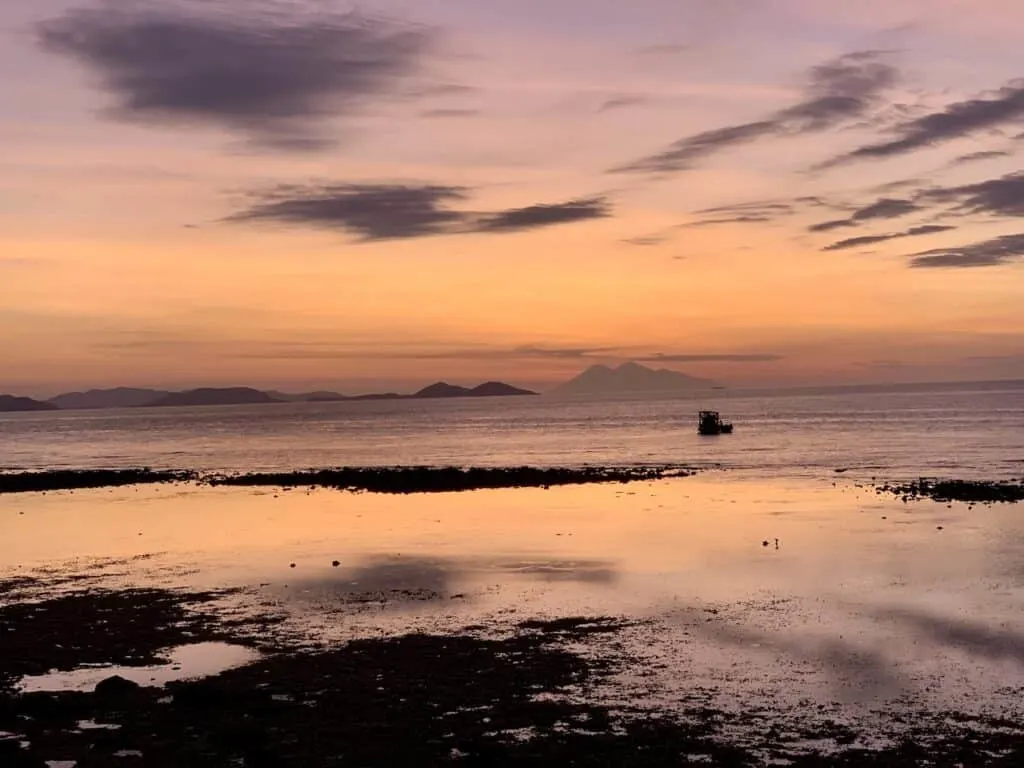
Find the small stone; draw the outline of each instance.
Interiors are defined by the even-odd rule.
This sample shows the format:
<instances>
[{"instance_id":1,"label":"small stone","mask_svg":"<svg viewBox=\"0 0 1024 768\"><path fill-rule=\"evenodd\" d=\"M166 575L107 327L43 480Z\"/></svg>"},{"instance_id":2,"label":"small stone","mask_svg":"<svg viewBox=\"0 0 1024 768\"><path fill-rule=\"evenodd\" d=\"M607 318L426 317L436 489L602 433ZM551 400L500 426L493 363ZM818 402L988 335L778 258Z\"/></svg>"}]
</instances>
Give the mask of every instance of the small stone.
<instances>
[{"instance_id":1,"label":"small stone","mask_svg":"<svg viewBox=\"0 0 1024 768\"><path fill-rule=\"evenodd\" d=\"M768 540L764 540L762 543L763 547L767 547L769 546L769 542Z\"/></svg>"},{"instance_id":2,"label":"small stone","mask_svg":"<svg viewBox=\"0 0 1024 768\"><path fill-rule=\"evenodd\" d=\"M105 696L118 697L133 693L141 688L139 684L124 678L118 675L114 675L103 680L98 683L95 688L95 694L99 696Z\"/></svg>"},{"instance_id":3,"label":"small stone","mask_svg":"<svg viewBox=\"0 0 1024 768\"><path fill-rule=\"evenodd\" d=\"M332 562L332 566L335 567L339 567L340 565L340 561L336 560L333 560Z\"/></svg>"},{"instance_id":4,"label":"small stone","mask_svg":"<svg viewBox=\"0 0 1024 768\"><path fill-rule=\"evenodd\" d=\"M296 568L296 563L292 562L289 566L291 568Z\"/></svg>"}]
</instances>

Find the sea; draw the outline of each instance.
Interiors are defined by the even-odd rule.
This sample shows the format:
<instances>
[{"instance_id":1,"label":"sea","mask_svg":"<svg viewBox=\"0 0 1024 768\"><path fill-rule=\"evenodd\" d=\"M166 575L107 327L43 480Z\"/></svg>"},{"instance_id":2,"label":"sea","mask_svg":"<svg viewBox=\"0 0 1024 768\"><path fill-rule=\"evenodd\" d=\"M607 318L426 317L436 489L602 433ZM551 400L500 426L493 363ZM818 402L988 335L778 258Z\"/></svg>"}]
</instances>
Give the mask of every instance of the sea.
<instances>
[{"instance_id":1,"label":"sea","mask_svg":"<svg viewBox=\"0 0 1024 768\"><path fill-rule=\"evenodd\" d=\"M836 472L891 481L924 476L993 479L1024 477L1024 381L957 384L884 386L789 390L731 390L667 395L561 398L553 396L431 400L374 401L165 408L145 408L0 414L0 470L19 471L57 469L150 467L218 472L280 471L345 466L584 466L681 465L729 470L773 477L819 476ZM695 432L699 409L715 409L736 425L734 434L708 437Z\"/></svg>"}]
</instances>

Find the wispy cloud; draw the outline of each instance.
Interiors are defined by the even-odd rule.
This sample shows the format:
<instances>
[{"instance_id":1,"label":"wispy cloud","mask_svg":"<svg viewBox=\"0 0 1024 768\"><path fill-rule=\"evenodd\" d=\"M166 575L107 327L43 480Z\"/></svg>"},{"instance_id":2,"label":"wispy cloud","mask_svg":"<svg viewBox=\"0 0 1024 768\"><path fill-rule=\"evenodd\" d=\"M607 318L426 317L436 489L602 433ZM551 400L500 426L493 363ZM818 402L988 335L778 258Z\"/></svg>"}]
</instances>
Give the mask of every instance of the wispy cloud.
<instances>
[{"instance_id":1,"label":"wispy cloud","mask_svg":"<svg viewBox=\"0 0 1024 768\"><path fill-rule=\"evenodd\" d=\"M1016 82L1000 89L991 98L976 98L953 103L944 108L904 122L892 128L893 139L864 146L824 163L822 169L860 160L888 158L903 155L927 147L933 146L983 131L1009 125L1024 119L1024 83Z\"/></svg>"},{"instance_id":2,"label":"wispy cloud","mask_svg":"<svg viewBox=\"0 0 1024 768\"><path fill-rule=\"evenodd\" d=\"M627 238L621 241L625 244L640 247L651 247L659 245L669 240L669 236L662 234L651 234Z\"/></svg>"},{"instance_id":3,"label":"wispy cloud","mask_svg":"<svg viewBox=\"0 0 1024 768\"><path fill-rule=\"evenodd\" d=\"M902 232L885 234L854 237L839 241L824 247L823 251L835 251L856 248L896 239L929 235L950 231L956 227L941 225L924 225L915 227Z\"/></svg>"},{"instance_id":4,"label":"wispy cloud","mask_svg":"<svg viewBox=\"0 0 1024 768\"><path fill-rule=\"evenodd\" d=\"M229 129L260 145L291 149L319 149L332 142L324 123L328 118L349 114L367 100L395 90L405 78L416 73L433 38L428 32L358 15L292 11L239 12L233 8L218 12L214 4L173 5L155 2L130 4L108 2L98 7L71 10L38 25L38 41L45 50L73 59L98 75L104 89L115 99L113 114L120 119L176 126L202 124Z\"/></svg>"},{"instance_id":5,"label":"wispy cloud","mask_svg":"<svg viewBox=\"0 0 1024 768\"><path fill-rule=\"evenodd\" d=\"M999 266L1024 258L1024 233L1003 236L962 246L928 250L911 255L910 266L916 268L963 268Z\"/></svg>"},{"instance_id":6,"label":"wispy cloud","mask_svg":"<svg viewBox=\"0 0 1024 768\"><path fill-rule=\"evenodd\" d=\"M650 102L649 97L638 95L620 95L606 99L597 110L599 112L605 112L635 106L643 105Z\"/></svg>"},{"instance_id":7,"label":"wispy cloud","mask_svg":"<svg viewBox=\"0 0 1024 768\"><path fill-rule=\"evenodd\" d=\"M917 213L931 212L946 217L962 217L979 215L1001 217L1024 217L1024 172L1018 172L972 184L945 187L937 186L925 186L913 192L904 198L881 198L858 209L846 218L826 221L811 225L808 229L812 232L823 232L866 225L881 220L889 220Z\"/></svg>"},{"instance_id":8,"label":"wispy cloud","mask_svg":"<svg viewBox=\"0 0 1024 768\"><path fill-rule=\"evenodd\" d=\"M827 221L812 225L808 229L813 232L824 232L842 228L853 227L874 220L897 218L920 210L921 206L911 200L894 198L883 198L854 211L848 218Z\"/></svg>"},{"instance_id":9,"label":"wispy cloud","mask_svg":"<svg viewBox=\"0 0 1024 768\"><path fill-rule=\"evenodd\" d=\"M895 67L883 61L879 52L854 52L810 69L803 98L794 105L775 112L760 120L706 131L677 141L665 150L617 168L613 172L664 174L685 171L718 152L768 137L801 135L833 128L847 121L864 116L878 104L882 93L899 81L899 74Z\"/></svg>"},{"instance_id":10,"label":"wispy cloud","mask_svg":"<svg viewBox=\"0 0 1024 768\"><path fill-rule=\"evenodd\" d=\"M602 196L556 204L540 204L483 215L469 225L472 231L481 232L513 232L561 224L604 218L610 216L610 206Z\"/></svg>"},{"instance_id":11,"label":"wispy cloud","mask_svg":"<svg viewBox=\"0 0 1024 768\"><path fill-rule=\"evenodd\" d=\"M448 205L468 199L468 191L461 187L437 185L357 184L335 184L318 186L284 185L255 195L255 202L249 207L227 218L228 223L267 223L291 226L303 226L340 230L354 234L364 241L413 238L446 234L487 233L509 233L608 217L612 212L605 198L596 197L553 204L540 204L494 212L477 212L451 209Z\"/></svg>"},{"instance_id":12,"label":"wispy cloud","mask_svg":"<svg viewBox=\"0 0 1024 768\"><path fill-rule=\"evenodd\" d=\"M474 117L479 115L481 111L474 109L442 108L426 110L420 113L420 117L431 118L461 118Z\"/></svg>"},{"instance_id":13,"label":"wispy cloud","mask_svg":"<svg viewBox=\"0 0 1024 768\"><path fill-rule=\"evenodd\" d=\"M822 198L815 196L806 196L789 199L753 201L694 210L693 215L701 217L694 221L681 224L682 228L700 227L727 224L765 223L787 218L803 210L824 207L833 207Z\"/></svg>"},{"instance_id":14,"label":"wispy cloud","mask_svg":"<svg viewBox=\"0 0 1024 768\"><path fill-rule=\"evenodd\" d=\"M770 353L666 353L635 357L634 359L641 362L655 363L676 362L732 362L736 363L767 362L777 361L783 359L782 355Z\"/></svg>"},{"instance_id":15,"label":"wispy cloud","mask_svg":"<svg viewBox=\"0 0 1024 768\"><path fill-rule=\"evenodd\" d=\"M1011 153L1003 150L990 150L986 151L979 151L959 156L950 162L950 166L957 166L994 159L1012 156Z\"/></svg>"}]
</instances>

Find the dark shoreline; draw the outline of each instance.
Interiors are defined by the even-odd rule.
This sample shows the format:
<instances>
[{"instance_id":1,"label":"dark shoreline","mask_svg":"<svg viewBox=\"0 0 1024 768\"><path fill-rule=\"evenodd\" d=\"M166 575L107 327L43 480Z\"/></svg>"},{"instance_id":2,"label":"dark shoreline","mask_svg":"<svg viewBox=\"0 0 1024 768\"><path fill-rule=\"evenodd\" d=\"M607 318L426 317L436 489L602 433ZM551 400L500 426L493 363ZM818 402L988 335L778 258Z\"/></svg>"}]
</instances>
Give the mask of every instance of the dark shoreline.
<instances>
[{"instance_id":1,"label":"dark shoreline","mask_svg":"<svg viewBox=\"0 0 1024 768\"><path fill-rule=\"evenodd\" d=\"M365 638L326 647L301 647L275 641L273 618L221 616L217 603L222 594L155 589L85 589L46 598L52 587L44 578L0 582L0 764L14 768L42 768L51 760L76 761L78 766L322 766L461 765L674 766L691 763L753 767L773 762L797 766L920 765L928 764L1017 765L1024 754L1024 724L951 712L910 711L883 715L883 734L835 721L825 709L776 707L726 712L712 707L698 687L664 710L611 704L602 697L601 686L638 663L620 641L637 623L603 615L521 620L505 628L466 627L447 633ZM261 650L262 658L210 677L143 686L110 676L91 691L19 693L15 684L23 675L95 665L143 666L160 661L167 649L183 644L209 641L232 642Z\"/></svg>"},{"instance_id":2,"label":"dark shoreline","mask_svg":"<svg viewBox=\"0 0 1024 768\"><path fill-rule=\"evenodd\" d=\"M229 474L174 470L156 471L147 468L118 470L61 470L19 473L0 473L0 494L85 489L168 483L192 483L215 486L297 488L327 488L347 491L401 494L451 492L505 488L548 488L556 486L602 483L627 483L693 475L697 469L681 466L640 466L634 467L539 468L535 467L355 467L271 473L249 473Z\"/></svg>"},{"instance_id":3,"label":"dark shoreline","mask_svg":"<svg viewBox=\"0 0 1024 768\"><path fill-rule=\"evenodd\" d=\"M188 470L114 469L80 470L49 470L30 472L0 472L0 495L6 494L108 488L141 485L184 483L217 487L323 488L351 492L402 494L457 492L490 489L536 488L605 483L629 483L692 476L702 469L685 465L641 465L635 466L553 467L468 467L390 466L348 467L277 472L223 473ZM874 482L868 485L879 495L889 494L905 502L928 499L943 503L956 501L976 504L1024 502L1024 480L972 480L920 478L905 482Z\"/></svg>"}]
</instances>

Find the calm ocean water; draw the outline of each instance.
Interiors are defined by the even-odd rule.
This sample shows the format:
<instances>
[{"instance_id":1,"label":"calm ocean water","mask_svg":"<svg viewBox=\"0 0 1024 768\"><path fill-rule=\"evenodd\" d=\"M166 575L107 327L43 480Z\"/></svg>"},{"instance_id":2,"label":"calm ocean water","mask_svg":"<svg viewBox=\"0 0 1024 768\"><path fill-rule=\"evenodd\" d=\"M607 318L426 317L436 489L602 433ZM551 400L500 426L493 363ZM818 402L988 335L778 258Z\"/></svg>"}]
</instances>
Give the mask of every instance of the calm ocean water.
<instances>
[{"instance_id":1,"label":"calm ocean water","mask_svg":"<svg viewBox=\"0 0 1024 768\"><path fill-rule=\"evenodd\" d=\"M308 403L274 405L0 414L0 468L11 470L105 467L140 467L241 471L355 465L557 465L673 463L741 469L772 475L823 475L843 467L855 475L894 478L923 475L996 478L1024 477L1024 382L862 391L729 391L672 397L570 400L547 397L435 401ZM694 428L698 408L717 408L737 425L733 436L699 437Z\"/></svg>"}]
</instances>

